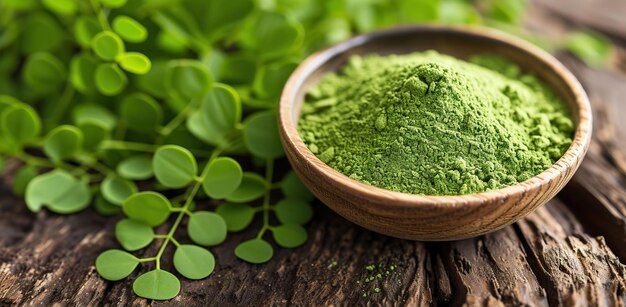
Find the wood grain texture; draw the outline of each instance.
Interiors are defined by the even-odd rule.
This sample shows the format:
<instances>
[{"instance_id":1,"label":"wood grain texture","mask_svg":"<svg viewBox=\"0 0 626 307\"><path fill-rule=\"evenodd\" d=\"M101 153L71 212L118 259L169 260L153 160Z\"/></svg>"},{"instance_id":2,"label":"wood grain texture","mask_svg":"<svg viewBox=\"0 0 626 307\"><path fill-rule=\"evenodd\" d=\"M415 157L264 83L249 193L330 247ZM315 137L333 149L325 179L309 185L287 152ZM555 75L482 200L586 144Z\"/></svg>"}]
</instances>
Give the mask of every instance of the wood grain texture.
<instances>
[{"instance_id":1,"label":"wood grain texture","mask_svg":"<svg viewBox=\"0 0 626 307\"><path fill-rule=\"evenodd\" d=\"M502 306L524 302L532 306L626 306L624 264L626 260L626 231L623 227L626 215L626 160L623 155L626 143L626 125L622 115L626 113L626 79L618 66L609 71L590 69L565 54L558 56L583 84L590 96L594 112L594 137L587 157L570 183L555 199L517 223L492 234L456 242L422 243L390 238L363 229L348 222L322 205L315 205L315 220L307 227L311 241L296 250L279 249L274 259L266 265L248 265L233 256L234 245L239 241L255 234L254 229L232 237L223 245L213 250L217 259L216 275L201 281L183 280L181 295L172 301L156 302L138 298L132 294L130 283L138 274L123 282L105 282L98 277L93 266L96 257L103 249L120 247L113 239L113 228L118 217L103 218L90 210L73 216L60 216L44 212L32 215L18 198L10 196L8 175L0 179L0 306L48 305L69 306L101 305L114 306L189 306L240 305L249 306L316 305L357 305L418 306L431 305ZM578 27L577 19L567 19L563 25L555 15L547 14L532 21L534 28L552 32L557 27ZM400 266L389 277L364 285L364 280L372 274L365 267L373 262ZM588 14L605 8L598 6L587 9ZM144 253L153 254L157 248L153 246ZM167 250L165 259L171 259L171 250ZM576 7L565 5L564 9L576 10ZM372 292L378 286L381 293Z\"/></svg>"},{"instance_id":2,"label":"wood grain texture","mask_svg":"<svg viewBox=\"0 0 626 307\"><path fill-rule=\"evenodd\" d=\"M304 61L291 76L282 95L279 108L279 128L287 158L303 182L322 202L347 219L357 224L380 233L400 238L418 240L455 240L481 235L501 228L518 220L544 204L555 195L567 183L582 161L591 140L592 113L587 96L579 83L566 68L551 56L538 48L506 34L482 28L437 26L411 26L384 30L359 36L313 55ZM389 191L356 181L336 171L321 161L306 147L297 130L297 120L307 91L323 76L340 68L352 55L373 53L384 54L400 54L430 49L461 58L487 53L505 57L518 64L524 71L536 75L555 90L564 100L575 118L576 128L572 145L554 165L540 174L516 185L489 192L457 196L423 196Z\"/></svg>"}]
</instances>

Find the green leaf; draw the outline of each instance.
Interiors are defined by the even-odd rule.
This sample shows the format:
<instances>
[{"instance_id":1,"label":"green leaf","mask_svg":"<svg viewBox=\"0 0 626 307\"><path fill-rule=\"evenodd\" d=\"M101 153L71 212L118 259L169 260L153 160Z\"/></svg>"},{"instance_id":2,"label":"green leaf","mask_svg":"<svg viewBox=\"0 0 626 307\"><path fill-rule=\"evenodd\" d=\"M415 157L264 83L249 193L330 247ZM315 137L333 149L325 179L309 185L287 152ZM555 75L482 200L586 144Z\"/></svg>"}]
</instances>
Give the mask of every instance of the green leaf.
<instances>
[{"instance_id":1,"label":"green leaf","mask_svg":"<svg viewBox=\"0 0 626 307\"><path fill-rule=\"evenodd\" d=\"M252 154L261 158L272 159L280 158L284 154L278 131L278 124L275 111L265 111L256 113L248 117L244 124L244 129L243 133L245 145Z\"/></svg>"},{"instance_id":2,"label":"green leaf","mask_svg":"<svg viewBox=\"0 0 626 307\"><path fill-rule=\"evenodd\" d=\"M453 1L425 0L399 0L398 7L399 19L404 22L417 22L434 21L438 19L439 15L440 8L443 4L443 2L459 2L455 0Z\"/></svg>"},{"instance_id":3,"label":"green leaf","mask_svg":"<svg viewBox=\"0 0 626 307\"><path fill-rule=\"evenodd\" d=\"M111 249L104 252L97 257L96 262L96 270L105 280L115 281L123 279L129 276L135 269L139 263L139 259L127 252L115 249Z\"/></svg>"},{"instance_id":4,"label":"green leaf","mask_svg":"<svg viewBox=\"0 0 626 307\"><path fill-rule=\"evenodd\" d=\"M125 41L133 43L139 43L144 41L148 38L148 33L145 27L140 23L134 19L128 16L120 15L115 17L113 21L112 26L113 30L122 37Z\"/></svg>"},{"instance_id":5,"label":"green leaf","mask_svg":"<svg viewBox=\"0 0 626 307\"><path fill-rule=\"evenodd\" d=\"M237 54L231 55L229 54L222 60L217 69L217 76L220 81L232 84L246 84L252 82L256 73L257 65L254 57L246 54Z\"/></svg>"},{"instance_id":6,"label":"green leaf","mask_svg":"<svg viewBox=\"0 0 626 307\"><path fill-rule=\"evenodd\" d=\"M168 94L165 84L165 77L168 70L168 64L163 61L158 61L153 64L151 69L146 75L137 75L138 86L144 91L155 97L160 98L166 98Z\"/></svg>"},{"instance_id":7,"label":"green leaf","mask_svg":"<svg viewBox=\"0 0 626 307\"><path fill-rule=\"evenodd\" d=\"M73 213L81 210L87 207L91 199L91 196L87 182L78 180L63 170L54 170L54 171L38 176L31 180L27 186L25 199L28 207L31 211L36 212L45 206L53 212L63 214Z\"/></svg>"},{"instance_id":8,"label":"green leaf","mask_svg":"<svg viewBox=\"0 0 626 307\"><path fill-rule=\"evenodd\" d=\"M82 53L73 57L70 63L70 80L75 88L82 93L87 94L91 94L96 91L96 87L94 77L99 61L90 55L85 53Z\"/></svg>"},{"instance_id":9,"label":"green leaf","mask_svg":"<svg viewBox=\"0 0 626 307\"><path fill-rule=\"evenodd\" d=\"M24 196L25 192L26 192L26 188L30 181L39 175L37 168L33 167L34 166L25 165L18 170L15 174L13 179L12 190L15 196Z\"/></svg>"},{"instance_id":10,"label":"green leaf","mask_svg":"<svg viewBox=\"0 0 626 307\"><path fill-rule=\"evenodd\" d=\"M29 54L37 52L50 52L56 50L63 42L65 33L56 20L49 15L42 12L38 13L35 13L28 17L25 22L21 27L22 31L20 35L20 46L23 52Z\"/></svg>"},{"instance_id":11,"label":"green leaf","mask_svg":"<svg viewBox=\"0 0 626 307\"><path fill-rule=\"evenodd\" d=\"M259 198L263 196L269 187L267 183L264 178L255 173L247 172L243 174L242 180L238 188L225 199L228 201L239 203L243 203L251 201Z\"/></svg>"},{"instance_id":12,"label":"green leaf","mask_svg":"<svg viewBox=\"0 0 626 307\"><path fill-rule=\"evenodd\" d=\"M175 188L181 188L191 183L194 179L197 173L197 165L194 156L185 148L175 145L166 145L160 147L155 153L153 160L153 167L155 175L158 181L166 187Z\"/></svg>"},{"instance_id":13,"label":"green leaf","mask_svg":"<svg viewBox=\"0 0 626 307\"><path fill-rule=\"evenodd\" d=\"M267 242L261 239L253 239L241 243L236 247L235 251L235 255L239 258L243 260L251 263L258 264L264 263L268 261L272 258L273 254L273 249L271 245Z\"/></svg>"},{"instance_id":14,"label":"green leaf","mask_svg":"<svg viewBox=\"0 0 626 307\"><path fill-rule=\"evenodd\" d=\"M213 255L207 249L194 245L189 245L185 244L177 247L173 260L174 266L178 272L187 278L196 280L205 278L213 272L215 265L215 260Z\"/></svg>"},{"instance_id":15,"label":"green leaf","mask_svg":"<svg viewBox=\"0 0 626 307\"><path fill-rule=\"evenodd\" d=\"M275 241L279 245L286 248L294 248L303 244L307 241L308 237L307 231L301 226L297 224L285 224L275 227L271 228L272 233Z\"/></svg>"},{"instance_id":16,"label":"green leaf","mask_svg":"<svg viewBox=\"0 0 626 307\"><path fill-rule=\"evenodd\" d=\"M81 47L86 48L90 48L92 40L96 35L102 31L100 27L96 18L92 16L87 16L83 15L83 16L78 17L74 24L74 37Z\"/></svg>"},{"instance_id":17,"label":"green leaf","mask_svg":"<svg viewBox=\"0 0 626 307\"><path fill-rule=\"evenodd\" d=\"M42 4L48 9L59 15L68 16L74 15L78 9L77 3L73 0L42 0Z\"/></svg>"},{"instance_id":18,"label":"green leaf","mask_svg":"<svg viewBox=\"0 0 626 307\"><path fill-rule=\"evenodd\" d=\"M596 33L590 32L576 32L568 34L566 41L566 48L572 53L590 66L599 67L606 65L613 52L613 47L610 40Z\"/></svg>"},{"instance_id":19,"label":"green leaf","mask_svg":"<svg viewBox=\"0 0 626 307\"><path fill-rule=\"evenodd\" d=\"M213 81L211 74L205 66L201 62L194 60L175 60L170 62L165 77L165 85L170 96L188 103L192 99L201 97L211 88Z\"/></svg>"},{"instance_id":20,"label":"green leaf","mask_svg":"<svg viewBox=\"0 0 626 307\"><path fill-rule=\"evenodd\" d=\"M124 89L128 82L128 80L126 76L120 68L115 64L103 63L97 66L95 77L95 84L101 94L108 96L113 96L118 94Z\"/></svg>"},{"instance_id":21,"label":"green leaf","mask_svg":"<svg viewBox=\"0 0 626 307\"><path fill-rule=\"evenodd\" d=\"M310 221L313 215L313 211L309 203L303 200L295 198L285 198L276 204L274 208L277 217L281 223L286 224L305 224Z\"/></svg>"},{"instance_id":22,"label":"green leaf","mask_svg":"<svg viewBox=\"0 0 626 307\"><path fill-rule=\"evenodd\" d=\"M161 126L163 119L163 111L161 105L150 96L142 93L135 93L125 97L121 104L120 114L126 125L129 129L142 132L152 132L156 129Z\"/></svg>"},{"instance_id":23,"label":"green leaf","mask_svg":"<svg viewBox=\"0 0 626 307\"><path fill-rule=\"evenodd\" d=\"M309 191L307 187L303 184L294 171L289 171L282 180L280 184L282 193L287 197L293 199L300 199L308 202L314 199L314 195Z\"/></svg>"},{"instance_id":24,"label":"green leaf","mask_svg":"<svg viewBox=\"0 0 626 307\"><path fill-rule=\"evenodd\" d=\"M147 73L150 71L152 64L148 57L141 53L135 52L126 52L117 57L117 61L122 68L127 71L136 74L142 75Z\"/></svg>"},{"instance_id":25,"label":"green leaf","mask_svg":"<svg viewBox=\"0 0 626 307\"><path fill-rule=\"evenodd\" d=\"M211 38L215 39L223 35L234 27L241 23L244 19L254 8L254 3L250 0L213 0L211 1L198 1L198 3L202 3L204 7L197 11L203 32L208 33Z\"/></svg>"},{"instance_id":26,"label":"green leaf","mask_svg":"<svg viewBox=\"0 0 626 307\"><path fill-rule=\"evenodd\" d=\"M101 186L101 191L102 195L106 200L115 205L122 206L127 199L132 195L138 191L138 189L134 182L124 179L113 174L110 174L102 181Z\"/></svg>"},{"instance_id":27,"label":"green leaf","mask_svg":"<svg viewBox=\"0 0 626 307\"><path fill-rule=\"evenodd\" d=\"M152 228L148 225L142 222L129 219L123 219L116 224L115 235L120 244L128 251L135 251L143 248L149 245L153 240L155 235Z\"/></svg>"},{"instance_id":28,"label":"green leaf","mask_svg":"<svg viewBox=\"0 0 626 307\"><path fill-rule=\"evenodd\" d=\"M285 62L272 63L261 67L256 76L253 85L254 91L258 98L265 99L277 98L279 97L286 82L289 77L298 64L295 62Z\"/></svg>"},{"instance_id":29,"label":"green leaf","mask_svg":"<svg viewBox=\"0 0 626 307\"><path fill-rule=\"evenodd\" d=\"M180 291L180 282L176 276L164 270L157 269L157 270L150 271L138 277L133 284L133 290L137 295L148 299L161 300L168 300L177 296Z\"/></svg>"},{"instance_id":30,"label":"green leaf","mask_svg":"<svg viewBox=\"0 0 626 307\"><path fill-rule=\"evenodd\" d=\"M17 143L20 144L30 141L38 136L41 130L41 121L36 113L31 107L24 105L19 105L4 110L0 115L0 129L4 136Z\"/></svg>"},{"instance_id":31,"label":"green leaf","mask_svg":"<svg viewBox=\"0 0 626 307\"><path fill-rule=\"evenodd\" d=\"M47 136L44 142L44 153L54 161L60 161L75 157L79 152L83 143L83 135L81 130L76 127L69 125L62 125L52 130Z\"/></svg>"},{"instance_id":32,"label":"green leaf","mask_svg":"<svg viewBox=\"0 0 626 307\"><path fill-rule=\"evenodd\" d=\"M111 204L111 203L105 200L102 196L103 195L98 194L95 198L94 203L94 209L100 214L105 216L114 215L120 212L122 210L119 206Z\"/></svg>"},{"instance_id":33,"label":"green leaf","mask_svg":"<svg viewBox=\"0 0 626 307\"><path fill-rule=\"evenodd\" d=\"M253 219L256 212L255 209L248 205L243 204L231 203L223 203L217 207L215 212L221 216L225 221L227 226L227 230L233 232L241 231L242 230L249 226Z\"/></svg>"},{"instance_id":34,"label":"green leaf","mask_svg":"<svg viewBox=\"0 0 626 307\"><path fill-rule=\"evenodd\" d=\"M526 11L526 0L500 0L498 1L493 1L488 13L488 17L499 21L516 25L520 24Z\"/></svg>"},{"instance_id":35,"label":"green leaf","mask_svg":"<svg viewBox=\"0 0 626 307\"><path fill-rule=\"evenodd\" d=\"M190 214L187 230L191 240L200 245L211 246L220 244L225 240L227 233L227 228L224 219L219 215L211 212L203 211L198 211Z\"/></svg>"},{"instance_id":36,"label":"green leaf","mask_svg":"<svg viewBox=\"0 0 626 307\"><path fill-rule=\"evenodd\" d=\"M99 105L91 103L81 104L74 107L72 117L75 124L79 126L85 123L90 122L96 122L100 124L108 130L112 130L116 125L116 120L115 116L107 109Z\"/></svg>"},{"instance_id":37,"label":"green leaf","mask_svg":"<svg viewBox=\"0 0 626 307\"><path fill-rule=\"evenodd\" d=\"M110 138L110 132L105 125L100 122L93 120L82 122L78 127L84 136L83 148L90 151L95 151L102 141Z\"/></svg>"},{"instance_id":38,"label":"green leaf","mask_svg":"<svg viewBox=\"0 0 626 307\"><path fill-rule=\"evenodd\" d=\"M119 8L124 6L127 2L127 0L100 0L100 3L110 8Z\"/></svg>"},{"instance_id":39,"label":"green leaf","mask_svg":"<svg viewBox=\"0 0 626 307\"><path fill-rule=\"evenodd\" d=\"M241 103L238 94L234 89L227 85L221 84L217 84L203 97L201 108L203 133L207 135L207 139L212 140L212 144L218 146L225 147L229 145L228 137L236 127L241 120Z\"/></svg>"},{"instance_id":40,"label":"green leaf","mask_svg":"<svg viewBox=\"0 0 626 307\"><path fill-rule=\"evenodd\" d=\"M225 157L215 158L209 165L206 176L203 182L203 187L208 196L215 199L225 198L235 191L239 186L242 180L243 172L238 162L231 158Z\"/></svg>"},{"instance_id":41,"label":"green leaf","mask_svg":"<svg viewBox=\"0 0 626 307\"><path fill-rule=\"evenodd\" d=\"M41 52L33 54L29 57L24 65L23 72L23 78L26 83L27 84L39 92L48 93L59 89L63 84L67 75L67 71L63 63L53 55Z\"/></svg>"},{"instance_id":42,"label":"green leaf","mask_svg":"<svg viewBox=\"0 0 626 307\"><path fill-rule=\"evenodd\" d=\"M161 224L166 221L170 214L171 208L169 200L159 193L153 192L139 192L127 198L123 205L123 212L131 219L145 223L150 226L156 226Z\"/></svg>"},{"instance_id":43,"label":"green leaf","mask_svg":"<svg viewBox=\"0 0 626 307\"><path fill-rule=\"evenodd\" d=\"M117 57L125 52L125 47L123 42L119 36L115 33L111 31L102 31L95 36L92 41L91 44L93 50L97 56L106 61L114 61Z\"/></svg>"},{"instance_id":44,"label":"green leaf","mask_svg":"<svg viewBox=\"0 0 626 307\"><path fill-rule=\"evenodd\" d=\"M119 163L117 167L117 173L124 178L132 180L143 180L148 179L152 177L154 173L152 167L152 160L150 156L144 155L136 155L128 158Z\"/></svg>"},{"instance_id":45,"label":"green leaf","mask_svg":"<svg viewBox=\"0 0 626 307\"><path fill-rule=\"evenodd\" d=\"M264 12L258 18L251 31L249 40L252 40L252 47L256 49L258 58L263 59L268 59L277 58L294 51L302 44L304 33L303 27L297 22L289 19L281 14L268 12Z\"/></svg>"}]
</instances>

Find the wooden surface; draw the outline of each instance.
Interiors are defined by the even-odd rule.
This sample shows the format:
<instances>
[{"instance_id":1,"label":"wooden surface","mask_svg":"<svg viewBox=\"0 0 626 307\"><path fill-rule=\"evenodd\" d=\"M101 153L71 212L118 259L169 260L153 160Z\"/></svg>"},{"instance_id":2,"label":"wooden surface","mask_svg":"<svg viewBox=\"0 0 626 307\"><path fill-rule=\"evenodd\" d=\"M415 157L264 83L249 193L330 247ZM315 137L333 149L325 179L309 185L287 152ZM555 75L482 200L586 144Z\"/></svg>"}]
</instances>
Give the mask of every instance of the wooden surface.
<instances>
[{"instance_id":1,"label":"wooden surface","mask_svg":"<svg viewBox=\"0 0 626 307\"><path fill-rule=\"evenodd\" d=\"M253 233L234 234L225 244L213 249L219 263L213 276L203 281L183 281L182 294L171 302L152 302L137 298L131 291L130 281L111 283L98 278L93 266L94 259L102 250L117 246L112 235L116 218L104 218L90 211L70 216L58 216L45 212L30 214L21 200L10 196L7 176L0 186L0 305L50 305L54 303L65 305L175 305L202 306L222 304L251 305L323 305L327 304L444 305L578 305L623 306L626 301L626 134L626 82L624 49L620 49L611 70L592 70L566 55L558 56L579 78L590 95L595 119L594 138L587 157L572 181L555 200L519 222L494 233L468 240L439 243L423 243L393 239L367 231L351 224L320 205L316 206L316 217L309 227L310 242L295 250L279 249L273 260L264 265L250 265L237 260L232 254L235 243ZM569 5L537 7L528 21L530 28L551 32L566 28L591 27L605 31L619 44L626 44L626 36L617 29L626 29L625 11L611 10L618 1L576 0L588 3L584 18L567 12L580 8ZM365 269L370 264L382 265L381 278L366 284L365 279L377 273ZM596 16L609 14L621 17L589 21L588 15ZM151 256L157 251L153 248L144 252ZM387 268L392 265L398 267L387 274ZM555 0L539 0L548 3Z\"/></svg>"},{"instance_id":2,"label":"wooden surface","mask_svg":"<svg viewBox=\"0 0 626 307\"><path fill-rule=\"evenodd\" d=\"M306 59L296 70L288 81L282 94L279 109L279 128L287 158L304 183L321 201L343 217L368 229L398 238L426 241L459 240L477 236L497 230L518 220L544 204L556 195L572 176L579 166L590 144L592 125L590 104L586 94L577 80L552 56L535 46L510 35L497 31L464 27L432 25L398 27L364 34L315 54ZM297 123L306 93L326 75L340 69L353 55L382 54L402 54L431 50L464 59L478 54L491 54L504 57L518 64L523 71L532 73L545 82L562 98L575 118L576 127L572 145L555 164L540 174L521 183L501 189L482 193L456 196L425 196L394 192L362 183L334 170L319 159L306 147L297 130Z\"/></svg>"}]
</instances>

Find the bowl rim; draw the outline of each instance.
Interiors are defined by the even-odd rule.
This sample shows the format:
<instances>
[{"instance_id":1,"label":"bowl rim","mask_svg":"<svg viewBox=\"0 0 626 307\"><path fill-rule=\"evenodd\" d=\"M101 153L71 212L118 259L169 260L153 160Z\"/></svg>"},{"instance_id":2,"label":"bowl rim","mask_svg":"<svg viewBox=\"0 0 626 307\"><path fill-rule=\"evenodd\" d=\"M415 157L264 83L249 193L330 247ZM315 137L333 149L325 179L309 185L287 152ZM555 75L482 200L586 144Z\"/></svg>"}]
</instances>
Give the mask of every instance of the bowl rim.
<instances>
[{"instance_id":1,"label":"bowl rim","mask_svg":"<svg viewBox=\"0 0 626 307\"><path fill-rule=\"evenodd\" d=\"M355 36L316 52L305 59L292 73L285 85L280 97L278 115L280 135L284 145L289 146L296 155L301 155L310 167L315 168L339 188L344 188L347 193L370 199L380 199L379 203L387 206L407 209L414 205L425 209L430 208L464 206L479 206L487 200L499 199L503 201L512 196L522 196L531 190L537 189L555 179L584 156L590 144L592 131L592 112L588 97L581 84L565 66L549 53L522 39L495 29L478 26L465 26L430 24L403 25L370 32ZM341 53L388 35L427 33L425 32L466 35L490 39L524 51L542 62L553 73L559 76L575 97L575 108L570 114L574 117L577 109L578 120L572 143L562 156L546 170L522 182L495 190L477 193L457 195L431 195L413 194L389 190L357 181L334 169L323 162L306 147L292 118L292 110L299 89L305 80L323 64Z\"/></svg>"}]
</instances>

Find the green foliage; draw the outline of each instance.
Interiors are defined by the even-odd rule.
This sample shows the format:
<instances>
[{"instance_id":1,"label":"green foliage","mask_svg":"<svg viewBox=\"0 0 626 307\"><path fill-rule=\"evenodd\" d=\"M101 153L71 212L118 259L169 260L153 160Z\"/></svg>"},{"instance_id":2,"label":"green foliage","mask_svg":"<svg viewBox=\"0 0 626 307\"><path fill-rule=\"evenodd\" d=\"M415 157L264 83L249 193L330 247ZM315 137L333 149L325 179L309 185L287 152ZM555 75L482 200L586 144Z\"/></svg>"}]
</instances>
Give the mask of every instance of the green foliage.
<instances>
[{"instance_id":1,"label":"green foliage","mask_svg":"<svg viewBox=\"0 0 626 307\"><path fill-rule=\"evenodd\" d=\"M162 184L167 187L174 188L180 188L187 185L193 181L197 173L197 165L194 157L188 149L175 145L167 145L159 148L155 153L153 160L153 167L156 178Z\"/></svg>"},{"instance_id":2,"label":"green foliage","mask_svg":"<svg viewBox=\"0 0 626 307\"><path fill-rule=\"evenodd\" d=\"M175 297L180 292L180 282L176 276L171 273L157 268L156 270L150 271L138 277L133 284L133 291L138 295L145 298L160 300L167 300Z\"/></svg>"},{"instance_id":3,"label":"green foliage","mask_svg":"<svg viewBox=\"0 0 626 307\"><path fill-rule=\"evenodd\" d=\"M169 217L171 209L171 205L167 198L160 194L155 192L140 192L135 194L134 194L126 199L123 204L123 211L130 219L145 223L146 225L155 226L162 224Z\"/></svg>"},{"instance_id":4,"label":"green foliage","mask_svg":"<svg viewBox=\"0 0 626 307\"><path fill-rule=\"evenodd\" d=\"M264 263L268 261L272 258L273 254L273 249L271 245L267 242L261 239L254 239L243 242L236 247L235 252L236 256L248 262L257 264Z\"/></svg>"},{"instance_id":5,"label":"green foliage","mask_svg":"<svg viewBox=\"0 0 626 307\"><path fill-rule=\"evenodd\" d=\"M80 211L88 206L91 198L87 182L76 178L62 170L54 170L54 171L35 177L27 185L25 196L25 200L28 207L31 211L36 212L45 206L53 212L66 214Z\"/></svg>"},{"instance_id":6,"label":"green foliage","mask_svg":"<svg viewBox=\"0 0 626 307\"><path fill-rule=\"evenodd\" d=\"M113 250L108 250L99 255L96 261L96 268L100 276L108 280L114 281L123 279L130 275L135 269L139 263L139 259L127 252L121 250L111 249Z\"/></svg>"},{"instance_id":7,"label":"green foliage","mask_svg":"<svg viewBox=\"0 0 626 307\"><path fill-rule=\"evenodd\" d=\"M215 260L213 255L207 250L201 247L194 245L181 245L176 248L173 260L174 266L178 272L187 278L192 279L202 279L207 277L213 272L215 265Z\"/></svg>"},{"instance_id":8,"label":"green foliage","mask_svg":"<svg viewBox=\"0 0 626 307\"><path fill-rule=\"evenodd\" d=\"M265 263L273 257L276 246L291 248L304 244L308 235L303 225L311 220L313 196L291 170L281 180L274 180L274 162L281 163L280 171L286 168L275 115L280 94L287 78L306 55L359 32L401 23L433 21L460 24L490 24L509 30L522 21L526 0L480 1L480 11L471 2L456 0L393 0L281 1L225 0L198 1L56 0L0 0L0 94L0 160L19 159L23 164L13 177L13 193L23 195L30 211L45 209L62 214L80 211L92 202L96 211L106 216L123 212L126 216L115 227L115 236L124 250L108 250L96 259L96 271L108 281L128 278L140 263L149 263L151 270L134 279L133 292L142 297L161 300L174 298L180 290L180 280L160 265L169 247L174 246L173 265L182 278L199 279L209 276L216 267L215 258L207 248L226 241L228 232L237 232L259 224L254 235L235 243L234 255L250 263ZM609 42L598 35L584 32L568 35L565 40L550 40L556 49L566 49L592 65L603 65L613 52ZM139 259L127 251L136 252L157 245L157 254ZM214 211L207 203L218 203ZM176 239L182 229L186 235Z\"/></svg>"}]
</instances>

